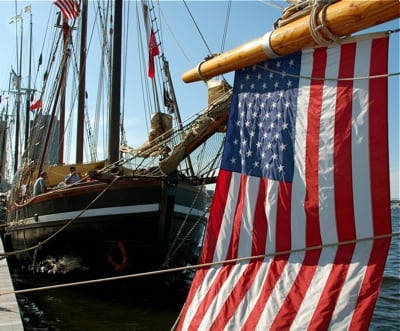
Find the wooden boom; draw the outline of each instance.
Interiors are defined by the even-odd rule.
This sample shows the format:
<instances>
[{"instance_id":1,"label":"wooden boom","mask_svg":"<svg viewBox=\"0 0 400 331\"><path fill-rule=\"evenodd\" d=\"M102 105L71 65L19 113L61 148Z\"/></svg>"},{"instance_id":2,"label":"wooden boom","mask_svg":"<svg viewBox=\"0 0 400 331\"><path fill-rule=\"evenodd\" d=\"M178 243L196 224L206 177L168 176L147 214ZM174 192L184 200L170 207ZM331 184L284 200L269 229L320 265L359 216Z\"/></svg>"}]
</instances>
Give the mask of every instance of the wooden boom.
<instances>
[{"instance_id":1,"label":"wooden boom","mask_svg":"<svg viewBox=\"0 0 400 331\"><path fill-rule=\"evenodd\" d=\"M400 17L400 0L342 0L333 4L326 8L325 15L321 10L317 16L317 24L321 23L321 15L324 15L325 25L332 34L338 36L344 36ZM200 66L185 72L182 76L183 81L188 83L204 79L208 79L221 74L239 69L268 59L269 58L264 49L264 37L261 37L223 53L207 61L203 62ZM270 43L270 47L276 55L283 56L298 51L304 48L316 46L317 45L312 36L310 29L310 16L305 16L271 32L269 37Z\"/></svg>"}]
</instances>

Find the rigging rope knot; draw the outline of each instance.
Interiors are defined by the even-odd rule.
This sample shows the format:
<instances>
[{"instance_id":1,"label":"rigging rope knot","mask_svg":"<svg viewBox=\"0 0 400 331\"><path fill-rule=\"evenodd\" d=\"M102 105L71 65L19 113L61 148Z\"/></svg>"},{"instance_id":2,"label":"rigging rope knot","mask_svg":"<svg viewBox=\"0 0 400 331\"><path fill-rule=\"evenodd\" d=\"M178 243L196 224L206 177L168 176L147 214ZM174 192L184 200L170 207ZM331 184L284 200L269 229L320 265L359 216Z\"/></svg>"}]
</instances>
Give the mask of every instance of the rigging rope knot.
<instances>
[{"instance_id":1,"label":"rigging rope knot","mask_svg":"<svg viewBox=\"0 0 400 331\"><path fill-rule=\"evenodd\" d=\"M309 25L310 33L314 41L319 45L328 45L334 42L338 44L349 36L338 36L331 32L328 28L326 22L326 11L329 5L337 1L338 0L315 0L311 10L309 21ZM320 23L318 26L318 16L320 19Z\"/></svg>"}]
</instances>

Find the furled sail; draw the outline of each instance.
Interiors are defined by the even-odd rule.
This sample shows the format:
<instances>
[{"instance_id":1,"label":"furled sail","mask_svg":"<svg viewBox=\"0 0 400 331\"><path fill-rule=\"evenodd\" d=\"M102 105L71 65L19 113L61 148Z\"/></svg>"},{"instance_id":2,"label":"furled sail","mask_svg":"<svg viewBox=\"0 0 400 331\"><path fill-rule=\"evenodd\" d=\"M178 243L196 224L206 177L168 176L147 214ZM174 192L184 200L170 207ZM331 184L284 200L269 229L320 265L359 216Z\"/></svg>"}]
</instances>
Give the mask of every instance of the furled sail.
<instances>
[{"instance_id":1,"label":"furled sail","mask_svg":"<svg viewBox=\"0 0 400 331\"><path fill-rule=\"evenodd\" d=\"M216 132L224 132L231 102L232 90L231 86L224 80L211 80L207 82L208 90L208 105L201 114L181 131L177 130L173 132L170 128L169 123L170 115L161 113L152 118L152 126L148 140L138 148L134 148L126 146L120 146L122 152L141 157L147 157L162 156L159 164L160 170L164 175L168 175L175 171L180 162L205 141ZM182 137L180 143L176 144L170 142L177 140L178 136ZM171 151L169 146L174 146Z\"/></svg>"}]
</instances>

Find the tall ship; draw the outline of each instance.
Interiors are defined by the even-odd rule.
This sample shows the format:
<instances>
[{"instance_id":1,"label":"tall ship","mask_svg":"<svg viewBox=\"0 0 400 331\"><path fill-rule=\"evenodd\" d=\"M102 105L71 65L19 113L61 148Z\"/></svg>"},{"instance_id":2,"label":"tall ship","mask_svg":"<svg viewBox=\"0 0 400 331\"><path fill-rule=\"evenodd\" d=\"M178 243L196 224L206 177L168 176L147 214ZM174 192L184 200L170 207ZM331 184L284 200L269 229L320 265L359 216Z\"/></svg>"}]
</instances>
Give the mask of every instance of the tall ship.
<instances>
[{"instance_id":1,"label":"tall ship","mask_svg":"<svg viewBox=\"0 0 400 331\"><path fill-rule=\"evenodd\" d=\"M143 72L149 85L145 93L159 95L154 101L148 140L137 147L130 147L125 138L124 123L120 116L125 111L119 95L124 94L122 69L128 60L120 24L131 1L110 1L111 7L98 7L103 35L105 73L112 73L107 90L109 156L104 160L97 161L92 148L91 162L83 163L79 144L75 163L64 164L60 155L55 162L53 150L60 151L64 133L63 103L68 63L79 64L78 118L85 118L85 85L86 23L87 2L83 0L72 15L63 11L64 21L56 23L63 46L57 79L48 107L34 106L48 112L36 114L26 144L17 167L4 230L7 254L20 269L47 273L92 272L98 275L150 275L168 270L167 283L177 289L182 280L191 285L173 330L220 330L287 330L368 329L378 295L393 234L391 226L388 121L389 36L399 30L359 34L355 33L400 18L400 2L395 0L293 0L274 24L272 31L221 54L211 54L182 76L184 82L204 81L209 89L208 105L187 122L181 120L157 21L151 3L142 2L146 67ZM75 33L81 37L79 61L70 61ZM235 75L233 88L224 80L213 79L234 71ZM46 186L45 192L35 193L39 175ZM156 81L160 73L166 77L159 86ZM215 184L215 191L208 195L207 186ZM70 182L77 170L79 181ZM85 140L78 129L77 141ZM54 1L60 5L77 1ZM89 125L78 120L78 128Z\"/></svg>"},{"instance_id":2,"label":"tall ship","mask_svg":"<svg viewBox=\"0 0 400 331\"><path fill-rule=\"evenodd\" d=\"M88 119L86 81L92 78L87 71L87 57L89 46L88 29L88 0L82 0L79 7L77 1L55 1L56 6L60 9L54 17L54 43L48 60L41 91L29 90L26 127L15 131L26 133L16 137L16 147L23 141L24 149L15 153L15 172L8 204L6 222L3 236L8 257L18 269L38 273L85 275L89 277L116 276L129 273L139 273L197 264L207 219L210 196L206 186L215 182L220 147L224 136L224 128L230 103L231 87L223 81L216 81L210 84L209 104L188 122L182 122L159 29L152 4L146 2L136 3L136 12L140 14L142 27L137 39L143 41L144 49L142 56L147 67L144 71L144 93L148 93L149 105L151 112L148 140L136 148L128 146L124 129L122 96L126 90L123 71L126 59L123 55L126 48L123 25L130 2L110 1L96 7L96 23L100 31L102 48L98 51L101 67L97 107L107 109L103 128L92 128ZM67 108L77 109L76 162L69 164L64 163L66 128L71 123ZM106 160L98 160L93 142L95 134L101 130L107 132L108 154ZM188 273L178 273L168 277L169 286L183 280L187 284ZM66 102L69 88L76 88L72 106ZM42 191L35 192L35 184L42 175L44 183ZM89 146L89 162L84 159L84 142ZM70 171L75 170L76 181L66 177ZM70 75L73 71L75 80L71 83ZM21 83L15 84L21 92ZM205 149L207 141L213 141Z\"/></svg>"}]
</instances>

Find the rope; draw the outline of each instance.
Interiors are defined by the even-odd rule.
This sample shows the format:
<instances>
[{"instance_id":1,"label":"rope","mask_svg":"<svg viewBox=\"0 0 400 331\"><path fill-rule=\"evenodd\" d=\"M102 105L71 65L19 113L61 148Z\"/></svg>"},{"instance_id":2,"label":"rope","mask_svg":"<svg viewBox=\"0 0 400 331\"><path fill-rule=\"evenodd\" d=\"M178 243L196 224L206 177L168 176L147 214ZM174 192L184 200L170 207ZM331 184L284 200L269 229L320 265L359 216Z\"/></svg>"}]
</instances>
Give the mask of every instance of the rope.
<instances>
[{"instance_id":1,"label":"rope","mask_svg":"<svg viewBox=\"0 0 400 331\"><path fill-rule=\"evenodd\" d=\"M309 0L293 4L284 10L281 18L275 23L275 27L281 27L307 15L309 15L309 28L311 36L317 45L327 45L333 42L338 43L347 38L349 36L338 36L332 33L328 28L326 22L326 11L329 6L338 0ZM318 25L318 17L320 21Z\"/></svg>"},{"instance_id":2,"label":"rope","mask_svg":"<svg viewBox=\"0 0 400 331\"><path fill-rule=\"evenodd\" d=\"M181 309L175 321L170 330L171 331L172 331L176 330L176 328L180 319L186 304L185 302Z\"/></svg>"},{"instance_id":3,"label":"rope","mask_svg":"<svg viewBox=\"0 0 400 331\"><path fill-rule=\"evenodd\" d=\"M171 259L177 252L193 231L200 221L200 220L204 218L204 217L207 212L207 210L204 211L202 216L198 218L191 228L186 234L182 241L176 246L174 250L172 250L188 219L190 214L194 207L195 202L197 201L199 197L201 192L204 192L200 189L199 189L196 194L195 199L193 199L191 206L184 219L175 237L173 242L171 243L170 248L167 254L164 262L163 265L168 265L168 264ZM202 188L204 187L203 185Z\"/></svg>"},{"instance_id":4,"label":"rope","mask_svg":"<svg viewBox=\"0 0 400 331\"><path fill-rule=\"evenodd\" d=\"M353 81L362 80L375 79L388 77L399 76L400 72L384 74L376 75L364 76L356 77L336 78L322 77L308 76L300 75L296 75L288 73L285 72L284 74L291 77L312 80L334 81ZM257 65L260 68L265 70L266 71L272 72L278 74L283 74L283 72L268 68L269 67Z\"/></svg>"},{"instance_id":5,"label":"rope","mask_svg":"<svg viewBox=\"0 0 400 331\"><path fill-rule=\"evenodd\" d=\"M225 19L225 22L223 36L221 44L220 54L221 53L224 51L226 38L228 29L230 13L231 12L231 8L232 0L228 0L227 2L228 4L227 11Z\"/></svg>"},{"instance_id":6,"label":"rope","mask_svg":"<svg viewBox=\"0 0 400 331\"><path fill-rule=\"evenodd\" d=\"M194 67L194 65L191 61L189 57L185 51L184 47L182 47L168 22L168 21L161 7L160 8L160 12L164 21L166 24L169 31L177 46L182 54L183 58L184 57L191 67Z\"/></svg>"},{"instance_id":7,"label":"rope","mask_svg":"<svg viewBox=\"0 0 400 331\"><path fill-rule=\"evenodd\" d=\"M39 291L83 285L126 279L164 274L174 272L205 268L218 265L235 264L233 263L248 261L264 259L267 257L273 257L295 253L306 252L316 250L320 250L324 248L337 247L354 244L367 241L392 238L400 235L400 232L399 232L357 239L322 245L312 246L310 247L284 251L268 254L238 258L199 264L190 266L178 267L166 269L119 276L104 278L61 284L18 290L0 293L0 295L20 294Z\"/></svg>"},{"instance_id":8,"label":"rope","mask_svg":"<svg viewBox=\"0 0 400 331\"><path fill-rule=\"evenodd\" d=\"M197 31L198 29L199 34L201 37L210 55L212 54L212 52L209 47L206 41L197 24L187 4L185 0L183 0L183 2L189 14L192 19L194 24L195 24Z\"/></svg>"},{"instance_id":9,"label":"rope","mask_svg":"<svg viewBox=\"0 0 400 331\"><path fill-rule=\"evenodd\" d=\"M70 220L54 233L47 238L42 242L40 242L36 245L28 248L16 251L4 253L0 253L0 256L10 256L15 255L33 250L37 251L42 245L48 242L78 219L79 219L82 214L86 212L103 194L121 177L117 176L116 176L111 183L98 194L80 213Z\"/></svg>"},{"instance_id":10,"label":"rope","mask_svg":"<svg viewBox=\"0 0 400 331\"><path fill-rule=\"evenodd\" d=\"M310 33L314 41L319 45L327 45L333 42L339 43L343 40L349 36L342 36L340 37L335 35L327 28L326 21L326 10L330 4L335 1L318 1L314 3L314 4L311 10L309 21L309 25ZM320 16L320 25L318 25L318 16ZM322 35L321 30L323 33Z\"/></svg>"}]
</instances>

